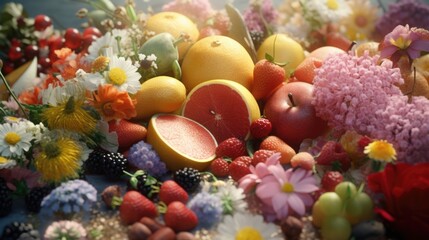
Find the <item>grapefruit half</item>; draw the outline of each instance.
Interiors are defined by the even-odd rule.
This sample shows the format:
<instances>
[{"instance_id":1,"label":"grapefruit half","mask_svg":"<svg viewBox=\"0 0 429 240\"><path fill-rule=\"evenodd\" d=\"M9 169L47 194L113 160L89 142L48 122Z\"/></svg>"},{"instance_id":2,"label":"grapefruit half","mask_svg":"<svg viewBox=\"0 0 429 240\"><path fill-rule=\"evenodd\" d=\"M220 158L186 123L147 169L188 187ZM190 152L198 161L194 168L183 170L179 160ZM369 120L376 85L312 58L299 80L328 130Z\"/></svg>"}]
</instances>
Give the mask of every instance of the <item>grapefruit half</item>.
<instances>
[{"instance_id":1,"label":"grapefruit half","mask_svg":"<svg viewBox=\"0 0 429 240\"><path fill-rule=\"evenodd\" d=\"M182 115L198 122L207 128L213 135L219 143L228 138L235 137L245 140L250 136L250 124L255 120L260 117L260 110L257 102L249 90L239 83L230 80L216 79L205 82L199 84L188 94L186 99L182 108Z\"/></svg>"},{"instance_id":2,"label":"grapefruit half","mask_svg":"<svg viewBox=\"0 0 429 240\"><path fill-rule=\"evenodd\" d=\"M216 155L215 152L217 145L216 139L213 136L204 126L190 119L180 115L170 114L157 114L152 116L149 122L147 136L147 141L154 149L158 154L169 170L175 171L185 167L191 167L199 170L203 170L207 168Z\"/></svg>"}]
</instances>

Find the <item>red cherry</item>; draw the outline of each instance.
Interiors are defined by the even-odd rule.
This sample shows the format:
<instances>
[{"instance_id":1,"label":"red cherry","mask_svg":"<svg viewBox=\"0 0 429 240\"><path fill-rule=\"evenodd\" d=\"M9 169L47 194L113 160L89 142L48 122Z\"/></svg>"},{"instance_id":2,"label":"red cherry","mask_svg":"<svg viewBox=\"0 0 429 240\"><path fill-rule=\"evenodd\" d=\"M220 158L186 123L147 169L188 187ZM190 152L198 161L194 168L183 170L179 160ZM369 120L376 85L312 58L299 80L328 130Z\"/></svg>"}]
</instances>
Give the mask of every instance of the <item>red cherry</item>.
<instances>
[{"instance_id":1,"label":"red cherry","mask_svg":"<svg viewBox=\"0 0 429 240\"><path fill-rule=\"evenodd\" d=\"M101 37L102 35L102 33L98 28L94 27L87 27L83 32L83 37L87 36L88 35L93 35L97 37Z\"/></svg>"},{"instance_id":2,"label":"red cherry","mask_svg":"<svg viewBox=\"0 0 429 240\"><path fill-rule=\"evenodd\" d=\"M51 64L51 61L49 57L43 57L39 58L39 61L38 61L41 66L43 69L47 69L50 68Z\"/></svg>"},{"instance_id":3,"label":"red cherry","mask_svg":"<svg viewBox=\"0 0 429 240\"><path fill-rule=\"evenodd\" d=\"M48 16L41 14L39 15L37 15L34 19L34 27L36 31L43 31L48 27L52 25L52 20Z\"/></svg>"},{"instance_id":4,"label":"red cherry","mask_svg":"<svg viewBox=\"0 0 429 240\"><path fill-rule=\"evenodd\" d=\"M77 49L80 47L82 40L81 35L78 29L74 28L68 28L65 33L64 35L65 43L64 41L65 46L73 50Z\"/></svg>"},{"instance_id":5,"label":"red cherry","mask_svg":"<svg viewBox=\"0 0 429 240\"><path fill-rule=\"evenodd\" d=\"M14 47L12 47L9 49L8 56L10 60L15 61L23 57L23 53L22 49L18 46Z\"/></svg>"},{"instance_id":6,"label":"red cherry","mask_svg":"<svg viewBox=\"0 0 429 240\"><path fill-rule=\"evenodd\" d=\"M26 47L24 51L25 57L30 60L37 56L38 56L39 52L39 48L37 46L33 45L30 45L26 46Z\"/></svg>"},{"instance_id":7,"label":"red cherry","mask_svg":"<svg viewBox=\"0 0 429 240\"><path fill-rule=\"evenodd\" d=\"M18 39L14 38L12 39L10 45L11 43L11 47L20 47L21 43L22 42Z\"/></svg>"},{"instance_id":8,"label":"red cherry","mask_svg":"<svg viewBox=\"0 0 429 240\"><path fill-rule=\"evenodd\" d=\"M82 51L87 51L88 48L98 37L94 35L87 35L83 37L82 46Z\"/></svg>"},{"instance_id":9,"label":"red cherry","mask_svg":"<svg viewBox=\"0 0 429 240\"><path fill-rule=\"evenodd\" d=\"M4 74L6 75L8 74L14 70L16 66L14 65L16 64L10 61L5 61L3 64L3 65L2 69L1 69Z\"/></svg>"},{"instance_id":10,"label":"red cherry","mask_svg":"<svg viewBox=\"0 0 429 240\"><path fill-rule=\"evenodd\" d=\"M63 47L64 39L62 37L58 36L51 36L48 40L49 49L52 53L55 50L61 49Z\"/></svg>"}]
</instances>

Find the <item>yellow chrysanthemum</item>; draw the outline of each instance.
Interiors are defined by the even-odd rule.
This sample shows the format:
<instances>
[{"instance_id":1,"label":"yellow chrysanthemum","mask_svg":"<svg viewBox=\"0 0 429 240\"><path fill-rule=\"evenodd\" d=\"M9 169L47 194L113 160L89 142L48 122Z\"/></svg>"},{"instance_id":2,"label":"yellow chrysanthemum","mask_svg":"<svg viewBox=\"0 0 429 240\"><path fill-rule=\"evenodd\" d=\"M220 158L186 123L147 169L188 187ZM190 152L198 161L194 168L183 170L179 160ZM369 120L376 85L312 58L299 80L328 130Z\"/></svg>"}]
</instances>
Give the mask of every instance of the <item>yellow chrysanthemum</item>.
<instances>
[{"instance_id":1,"label":"yellow chrysanthemum","mask_svg":"<svg viewBox=\"0 0 429 240\"><path fill-rule=\"evenodd\" d=\"M385 140L374 140L364 148L364 153L368 155L368 157L374 160L387 162L391 162L395 160L396 160L396 151L391 143L390 143Z\"/></svg>"},{"instance_id":2,"label":"yellow chrysanthemum","mask_svg":"<svg viewBox=\"0 0 429 240\"><path fill-rule=\"evenodd\" d=\"M364 40L369 39L375 28L375 25L379 16L378 8L372 4L369 0L352 0L348 2L351 10L351 14L345 18L343 23L345 27L347 37L353 40Z\"/></svg>"},{"instance_id":3,"label":"yellow chrysanthemum","mask_svg":"<svg viewBox=\"0 0 429 240\"><path fill-rule=\"evenodd\" d=\"M70 97L68 101L64 103L49 107L43 111L43 119L47 121L49 129L63 129L75 132L84 134L88 134L94 131L96 126L97 120L90 115L83 107L83 103L80 101L75 101L74 97Z\"/></svg>"},{"instance_id":4,"label":"yellow chrysanthemum","mask_svg":"<svg viewBox=\"0 0 429 240\"><path fill-rule=\"evenodd\" d=\"M42 152L37 156L34 163L37 170L41 174L43 179L49 182L60 182L66 179L77 177L81 166L82 155L84 154L84 150L82 146L75 140L71 138L65 137L60 137L59 139L51 140L44 144L42 148Z\"/></svg>"}]
</instances>

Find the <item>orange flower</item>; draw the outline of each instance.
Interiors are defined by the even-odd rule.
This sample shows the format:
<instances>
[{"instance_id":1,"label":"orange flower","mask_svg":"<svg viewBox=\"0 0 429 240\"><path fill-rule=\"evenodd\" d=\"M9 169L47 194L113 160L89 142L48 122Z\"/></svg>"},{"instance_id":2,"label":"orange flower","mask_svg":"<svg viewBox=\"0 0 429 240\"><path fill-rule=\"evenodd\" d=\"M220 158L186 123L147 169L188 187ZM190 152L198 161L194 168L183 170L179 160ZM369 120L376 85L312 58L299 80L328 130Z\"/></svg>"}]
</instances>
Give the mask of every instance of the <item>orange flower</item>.
<instances>
[{"instance_id":1,"label":"orange flower","mask_svg":"<svg viewBox=\"0 0 429 240\"><path fill-rule=\"evenodd\" d=\"M42 90L38 87L33 88L35 89L30 90L26 90L20 93L19 97L18 98L21 103L25 104L34 105L41 104L40 91Z\"/></svg>"},{"instance_id":2,"label":"orange flower","mask_svg":"<svg viewBox=\"0 0 429 240\"><path fill-rule=\"evenodd\" d=\"M106 121L109 121L115 119L128 119L136 116L135 103L125 91L120 91L111 84L106 84L98 86L98 91L93 94L93 103L94 107L98 110Z\"/></svg>"}]
</instances>

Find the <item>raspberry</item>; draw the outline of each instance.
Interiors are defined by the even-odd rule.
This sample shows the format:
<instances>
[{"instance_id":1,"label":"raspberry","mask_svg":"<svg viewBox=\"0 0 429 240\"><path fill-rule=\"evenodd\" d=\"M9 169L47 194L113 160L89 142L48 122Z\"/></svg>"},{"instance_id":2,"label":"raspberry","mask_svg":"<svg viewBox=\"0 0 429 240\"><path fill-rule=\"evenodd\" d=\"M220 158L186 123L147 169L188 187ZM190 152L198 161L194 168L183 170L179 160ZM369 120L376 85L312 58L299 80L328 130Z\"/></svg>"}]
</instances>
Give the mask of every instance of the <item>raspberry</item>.
<instances>
[{"instance_id":1,"label":"raspberry","mask_svg":"<svg viewBox=\"0 0 429 240\"><path fill-rule=\"evenodd\" d=\"M239 161L235 160L230 164L229 168L230 167L229 173L233 180L236 181L237 181L246 175L251 173L249 168L247 164L243 161L237 160Z\"/></svg>"},{"instance_id":2,"label":"raspberry","mask_svg":"<svg viewBox=\"0 0 429 240\"><path fill-rule=\"evenodd\" d=\"M270 134L272 129L272 125L270 121L268 119L264 118L259 118L257 119L251 123L250 128L250 133L254 139L261 139L266 137Z\"/></svg>"},{"instance_id":3,"label":"raspberry","mask_svg":"<svg viewBox=\"0 0 429 240\"><path fill-rule=\"evenodd\" d=\"M321 183L323 189L329 192L334 191L336 186L343 181L344 178L343 177L341 173L337 171L329 171L325 173L322 178Z\"/></svg>"},{"instance_id":4,"label":"raspberry","mask_svg":"<svg viewBox=\"0 0 429 240\"><path fill-rule=\"evenodd\" d=\"M240 161L244 162L247 166L250 166L252 162L252 158L249 156L241 156L236 158L232 161Z\"/></svg>"},{"instance_id":5,"label":"raspberry","mask_svg":"<svg viewBox=\"0 0 429 240\"><path fill-rule=\"evenodd\" d=\"M210 167L210 171L217 177L225 177L229 175L229 163L225 160L222 158L216 158L216 159L212 161Z\"/></svg>"},{"instance_id":6,"label":"raspberry","mask_svg":"<svg viewBox=\"0 0 429 240\"><path fill-rule=\"evenodd\" d=\"M240 156L246 155L246 147L245 142L235 137L231 137L221 142L216 149L216 156L219 157L224 157L234 159Z\"/></svg>"},{"instance_id":7,"label":"raspberry","mask_svg":"<svg viewBox=\"0 0 429 240\"><path fill-rule=\"evenodd\" d=\"M265 162L267 159L275 153L274 151L262 149L259 149L254 153L251 164L254 166L261 162Z\"/></svg>"},{"instance_id":8,"label":"raspberry","mask_svg":"<svg viewBox=\"0 0 429 240\"><path fill-rule=\"evenodd\" d=\"M320 153L319 154L316 159L317 163L321 165L329 166L333 167L333 170L339 170L346 171L350 168L351 164L351 162L349 156L340 143L333 141L328 141L322 148Z\"/></svg>"}]
</instances>

